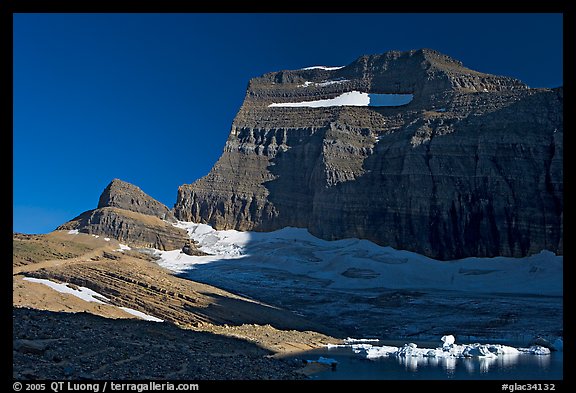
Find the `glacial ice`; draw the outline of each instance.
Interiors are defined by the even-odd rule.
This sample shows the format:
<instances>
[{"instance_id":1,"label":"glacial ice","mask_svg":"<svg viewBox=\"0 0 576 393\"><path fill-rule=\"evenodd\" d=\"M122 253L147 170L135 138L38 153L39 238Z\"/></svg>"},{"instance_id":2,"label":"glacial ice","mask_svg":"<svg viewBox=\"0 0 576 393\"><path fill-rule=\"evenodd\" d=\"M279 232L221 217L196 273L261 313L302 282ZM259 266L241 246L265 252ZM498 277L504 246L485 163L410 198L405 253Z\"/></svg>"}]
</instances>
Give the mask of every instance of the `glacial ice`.
<instances>
[{"instance_id":1,"label":"glacial ice","mask_svg":"<svg viewBox=\"0 0 576 393\"><path fill-rule=\"evenodd\" d=\"M469 358L473 357L484 358L496 358L500 356L516 356L520 354L545 355L550 355L550 349L540 346L532 346L529 348L517 348L510 346L499 344L481 344L477 343L469 344L456 344L454 340L454 336L450 335L442 337L443 347L431 348L420 348L414 343L408 343L401 347L389 346L378 346L366 343L356 344L354 342L359 340L350 341L337 345L332 344L327 346L328 349L341 347L349 347L356 353L364 356L368 359L376 359L384 357L394 357L407 358L411 357L424 358Z\"/></svg>"},{"instance_id":2,"label":"glacial ice","mask_svg":"<svg viewBox=\"0 0 576 393\"><path fill-rule=\"evenodd\" d=\"M328 283L326 288L351 290L362 289L428 289L453 290L474 293L503 293L562 296L563 257L547 251L524 258L497 257L493 258L468 258L451 261L438 261L416 253L380 246L366 240L348 239L329 241L314 237L305 229L288 227L272 232L243 232L232 230L218 231L207 225L188 222L177 222L175 226L185 229L201 251L210 255L200 256L189 256L179 250L167 251L156 250L155 254L160 257L158 264L177 273L183 273L202 264L217 263L241 264L237 268L251 270L272 269ZM352 268L370 270L372 274L359 277L342 274Z\"/></svg>"}]
</instances>

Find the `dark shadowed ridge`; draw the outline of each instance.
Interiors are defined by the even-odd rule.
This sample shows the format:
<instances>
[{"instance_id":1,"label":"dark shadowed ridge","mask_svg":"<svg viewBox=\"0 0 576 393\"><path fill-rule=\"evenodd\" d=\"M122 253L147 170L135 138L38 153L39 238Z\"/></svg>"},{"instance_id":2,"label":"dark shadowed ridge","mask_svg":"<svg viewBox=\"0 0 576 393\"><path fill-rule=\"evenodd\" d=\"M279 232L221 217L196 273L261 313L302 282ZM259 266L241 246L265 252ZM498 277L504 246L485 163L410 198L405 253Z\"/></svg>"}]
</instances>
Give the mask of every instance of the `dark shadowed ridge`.
<instances>
[{"instance_id":1,"label":"dark shadowed ridge","mask_svg":"<svg viewBox=\"0 0 576 393\"><path fill-rule=\"evenodd\" d=\"M314 235L328 240L354 237L444 260L468 257L528 256L544 249L563 254L563 89L531 89L519 80L470 70L460 62L433 50L422 49L404 52L392 51L378 55L362 56L347 66L336 69L307 69L272 72L250 80L244 102L235 119L223 153L208 175L193 183L180 186L174 212L179 220L207 223L218 229L269 231L288 226L307 228ZM288 103L331 99L350 91L379 94L413 94L413 99L408 104L396 107L269 107L273 103Z\"/></svg>"}]
</instances>

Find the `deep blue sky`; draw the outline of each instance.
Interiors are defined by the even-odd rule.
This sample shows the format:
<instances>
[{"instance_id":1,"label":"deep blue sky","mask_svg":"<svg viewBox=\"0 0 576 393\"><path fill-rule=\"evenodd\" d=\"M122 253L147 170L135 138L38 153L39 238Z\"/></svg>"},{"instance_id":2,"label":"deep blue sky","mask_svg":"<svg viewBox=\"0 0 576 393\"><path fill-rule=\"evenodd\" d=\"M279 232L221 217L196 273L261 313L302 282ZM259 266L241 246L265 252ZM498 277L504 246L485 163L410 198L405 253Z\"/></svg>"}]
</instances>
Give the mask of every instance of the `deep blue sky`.
<instances>
[{"instance_id":1,"label":"deep blue sky","mask_svg":"<svg viewBox=\"0 0 576 393\"><path fill-rule=\"evenodd\" d=\"M317 65L345 66L361 55L422 48L436 49L463 62L465 66L479 71L518 78L532 87L556 87L562 84L562 14L14 14L14 106L13 185L14 231L29 233L46 233L82 212L96 207L100 193L114 177L134 184L171 208L175 202L178 186L206 175L222 152L233 119L242 102L249 79L267 72Z\"/></svg>"}]
</instances>

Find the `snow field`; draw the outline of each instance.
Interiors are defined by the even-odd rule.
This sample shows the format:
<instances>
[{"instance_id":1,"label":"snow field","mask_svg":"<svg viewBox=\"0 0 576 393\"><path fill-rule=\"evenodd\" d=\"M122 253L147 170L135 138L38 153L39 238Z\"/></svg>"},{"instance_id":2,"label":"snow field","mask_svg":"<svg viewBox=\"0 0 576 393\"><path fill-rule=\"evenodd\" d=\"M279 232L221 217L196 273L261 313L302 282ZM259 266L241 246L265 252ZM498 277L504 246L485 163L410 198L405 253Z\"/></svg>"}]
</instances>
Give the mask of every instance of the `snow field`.
<instances>
[{"instance_id":1,"label":"snow field","mask_svg":"<svg viewBox=\"0 0 576 393\"><path fill-rule=\"evenodd\" d=\"M48 280L29 277L22 278L26 281L42 284L47 286L58 292L72 295L87 302L92 302L100 304L109 304L109 299L95 291L85 287L79 286L75 289L71 287L66 283L58 283ZM163 320L130 308L124 307L117 307L143 320L158 322L163 322Z\"/></svg>"},{"instance_id":2,"label":"snow field","mask_svg":"<svg viewBox=\"0 0 576 393\"><path fill-rule=\"evenodd\" d=\"M411 252L380 246L366 240L350 239L327 241L312 236L307 230L299 228L285 228L272 232L241 232L233 230L217 231L207 225L187 222L179 222L173 225L186 230L190 237L197 242L200 250L211 255L203 256L188 256L179 250L154 252L160 257L158 264L177 273L183 273L200 265L214 263L235 267L240 271L247 269L257 270L272 269L327 282L327 288L338 289L432 289L461 291L479 293L499 293L562 296L562 281L563 257L547 251L524 258L468 258L451 261L439 261Z\"/></svg>"}]
</instances>

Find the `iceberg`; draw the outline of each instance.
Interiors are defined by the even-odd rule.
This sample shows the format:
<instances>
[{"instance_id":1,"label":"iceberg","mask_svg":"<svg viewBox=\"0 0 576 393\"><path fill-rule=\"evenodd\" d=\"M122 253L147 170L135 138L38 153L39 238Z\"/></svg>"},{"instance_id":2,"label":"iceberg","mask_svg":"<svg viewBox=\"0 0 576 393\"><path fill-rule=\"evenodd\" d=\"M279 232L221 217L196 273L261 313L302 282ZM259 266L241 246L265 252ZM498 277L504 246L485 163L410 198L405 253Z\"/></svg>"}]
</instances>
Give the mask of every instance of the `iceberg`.
<instances>
[{"instance_id":1,"label":"iceberg","mask_svg":"<svg viewBox=\"0 0 576 393\"><path fill-rule=\"evenodd\" d=\"M349 343L327 346L327 348L344 347L350 347L354 353L360 354L371 360L386 357L411 358L442 358L446 359L453 358L487 358L510 357L517 356L521 354L542 355L550 355L550 349L536 345L529 348L516 348L509 346L498 344L481 344L477 343L469 344L456 344L455 339L453 335L446 335L441 338L443 345L437 348L420 348L414 343L408 343L401 347L389 346L377 346L366 343L359 344Z\"/></svg>"}]
</instances>

